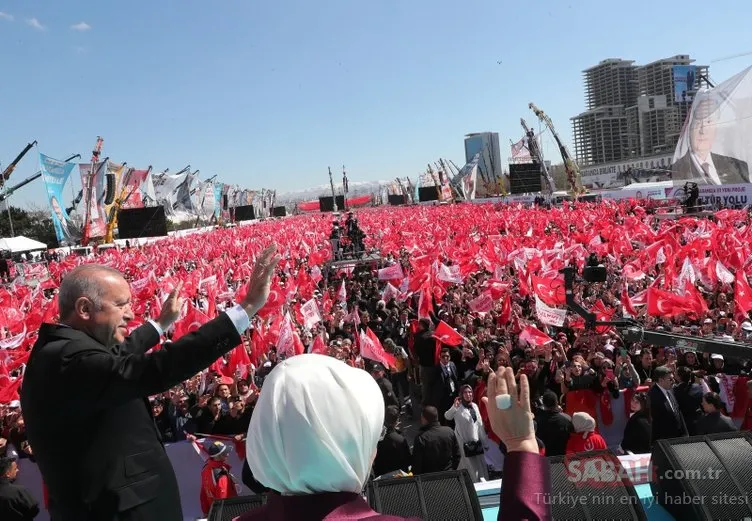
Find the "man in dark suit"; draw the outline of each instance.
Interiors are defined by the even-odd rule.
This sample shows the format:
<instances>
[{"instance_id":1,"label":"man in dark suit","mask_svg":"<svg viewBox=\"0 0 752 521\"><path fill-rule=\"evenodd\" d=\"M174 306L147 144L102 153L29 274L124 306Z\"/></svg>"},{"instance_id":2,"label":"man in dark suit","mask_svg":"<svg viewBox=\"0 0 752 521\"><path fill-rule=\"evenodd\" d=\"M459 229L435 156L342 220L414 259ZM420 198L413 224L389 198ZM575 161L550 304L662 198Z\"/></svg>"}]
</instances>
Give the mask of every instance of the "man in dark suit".
<instances>
[{"instance_id":1,"label":"man in dark suit","mask_svg":"<svg viewBox=\"0 0 752 521\"><path fill-rule=\"evenodd\" d=\"M446 420L444 413L452 407L455 399L459 396L458 389L458 372L456 366L451 360L450 351L445 348L441 350L440 359L440 363L435 368L433 395L434 397L433 401L440 412L439 416L439 420L442 425L447 425L454 428L454 421Z\"/></svg>"},{"instance_id":2,"label":"man in dark suit","mask_svg":"<svg viewBox=\"0 0 752 521\"><path fill-rule=\"evenodd\" d=\"M266 303L271 278L279 258L273 246L261 253L252 275L245 299L193 332L148 354L148 350L159 342L160 336L179 316L182 307L181 282L170 294L158 318L137 328L127 337L127 324L134 318L129 285L117 270L99 265L81 265L67 274L60 285L59 296L60 324L43 324L27 365L21 397L29 440L47 488L52 521L145 520L183 521L176 477L163 447L149 407L148 396L164 392L202 370L241 342L240 334L250 325L250 318Z\"/></svg>"},{"instance_id":3,"label":"man in dark suit","mask_svg":"<svg viewBox=\"0 0 752 521\"><path fill-rule=\"evenodd\" d=\"M412 472L416 475L426 473L456 470L460 462L461 456L459 443L453 429L440 425L438 420L440 415L434 406L426 406L423 410L421 421L422 426L418 435L414 440L412 462Z\"/></svg>"},{"instance_id":4,"label":"man in dark suit","mask_svg":"<svg viewBox=\"0 0 752 521\"><path fill-rule=\"evenodd\" d=\"M400 411L398 407L394 405L386 406L384 423L385 427L385 432L383 437L378 443L376 456L373 465L373 472L375 476L379 476L389 473L401 470L407 473L411 464L411 454L409 445L406 439L397 427Z\"/></svg>"},{"instance_id":5,"label":"man in dark suit","mask_svg":"<svg viewBox=\"0 0 752 521\"><path fill-rule=\"evenodd\" d=\"M700 415L699 408L700 410L703 394L702 388L700 384L701 378L693 373L688 367L684 366L677 367L677 372L680 382L674 389L674 394L687 427L690 435L696 434L695 429L695 424Z\"/></svg>"},{"instance_id":6,"label":"man in dark suit","mask_svg":"<svg viewBox=\"0 0 752 521\"><path fill-rule=\"evenodd\" d=\"M536 422L537 426L536 433L538 438L540 438L546 448L546 456L563 456L566 452L566 445L570 435L573 430L571 417L563 412L561 408L558 404L558 399L555 393L549 390L542 395L543 408L536 413Z\"/></svg>"},{"instance_id":7,"label":"man in dark suit","mask_svg":"<svg viewBox=\"0 0 752 521\"><path fill-rule=\"evenodd\" d=\"M670 369L665 366L659 366L653 372L654 383L648 394L652 421L652 442L662 439L676 438L689 435L677 401L672 392L674 377Z\"/></svg>"},{"instance_id":8,"label":"man in dark suit","mask_svg":"<svg viewBox=\"0 0 752 521\"><path fill-rule=\"evenodd\" d=\"M0 518L4 521L31 521L39 514L40 510L38 502L26 488L20 485L14 484L19 470L15 457L0 457Z\"/></svg>"},{"instance_id":9,"label":"man in dark suit","mask_svg":"<svg viewBox=\"0 0 752 521\"><path fill-rule=\"evenodd\" d=\"M718 123L719 111L719 106L714 100L707 98L694 103L689 131L689 151L672 166L674 180L692 180L702 184L736 184L749 183L749 172L747 163L736 158L725 156L711 152L715 140Z\"/></svg>"},{"instance_id":10,"label":"man in dark suit","mask_svg":"<svg viewBox=\"0 0 752 521\"><path fill-rule=\"evenodd\" d=\"M719 395L714 392L708 392L703 396L702 403L702 408L705 414L697 420L695 431L696 435L705 435L717 433L734 432L739 431L731 418L722 414L723 403Z\"/></svg>"}]
</instances>

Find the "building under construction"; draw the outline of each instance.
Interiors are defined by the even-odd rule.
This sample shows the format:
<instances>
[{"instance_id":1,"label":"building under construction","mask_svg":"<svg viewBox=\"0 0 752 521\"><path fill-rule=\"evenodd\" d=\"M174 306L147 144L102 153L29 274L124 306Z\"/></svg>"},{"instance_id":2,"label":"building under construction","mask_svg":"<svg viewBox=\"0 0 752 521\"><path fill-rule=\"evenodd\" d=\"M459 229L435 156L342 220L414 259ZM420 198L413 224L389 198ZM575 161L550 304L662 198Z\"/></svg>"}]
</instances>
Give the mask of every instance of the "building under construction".
<instances>
[{"instance_id":1,"label":"building under construction","mask_svg":"<svg viewBox=\"0 0 752 521\"><path fill-rule=\"evenodd\" d=\"M587 110L572 118L576 159L581 166L602 164L667 152L675 148L684 121L691 105L692 97L699 87L707 84L708 66L693 66L693 60L687 55L678 55L641 66L635 65L633 61L620 59L607 59L592 67L583 71ZM690 82L685 88L679 81Z\"/></svg>"}]
</instances>

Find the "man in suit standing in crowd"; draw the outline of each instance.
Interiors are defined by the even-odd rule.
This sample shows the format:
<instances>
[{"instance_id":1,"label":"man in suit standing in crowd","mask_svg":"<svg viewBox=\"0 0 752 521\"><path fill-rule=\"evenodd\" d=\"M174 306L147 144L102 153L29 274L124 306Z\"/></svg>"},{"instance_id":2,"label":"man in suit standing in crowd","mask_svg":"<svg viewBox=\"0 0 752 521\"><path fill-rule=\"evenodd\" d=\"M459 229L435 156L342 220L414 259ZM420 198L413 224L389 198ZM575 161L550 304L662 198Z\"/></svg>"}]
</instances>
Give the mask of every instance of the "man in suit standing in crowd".
<instances>
[{"instance_id":1,"label":"man in suit standing in crowd","mask_svg":"<svg viewBox=\"0 0 752 521\"><path fill-rule=\"evenodd\" d=\"M689 435L677 401L673 394L674 376L670 369L664 366L659 366L653 372L654 383L648 394L652 419L652 442L662 439L676 438Z\"/></svg>"},{"instance_id":2,"label":"man in suit standing in crowd","mask_svg":"<svg viewBox=\"0 0 752 521\"><path fill-rule=\"evenodd\" d=\"M434 401L439 411L439 420L442 425L446 425L453 428L454 426L454 421L445 419L444 413L452 407L455 399L459 396L459 378L456 365L451 360L451 355L449 350L445 348L441 351L439 364L435 367L434 386Z\"/></svg>"},{"instance_id":3,"label":"man in suit standing in crowd","mask_svg":"<svg viewBox=\"0 0 752 521\"><path fill-rule=\"evenodd\" d=\"M686 154L672 166L674 180L693 180L702 184L740 184L749 182L749 172L747 163L736 158L718 154L711 151L715 141L719 119L720 108L717 102L709 97L695 102L693 108L689 131L689 148Z\"/></svg>"},{"instance_id":4,"label":"man in suit standing in crowd","mask_svg":"<svg viewBox=\"0 0 752 521\"><path fill-rule=\"evenodd\" d=\"M705 414L696 421L695 432L698 435L705 435L717 433L734 432L738 430L732 419L722 414L723 403L718 393L712 392L708 392L703 395L702 402L702 409Z\"/></svg>"},{"instance_id":5,"label":"man in suit standing in crowd","mask_svg":"<svg viewBox=\"0 0 752 521\"><path fill-rule=\"evenodd\" d=\"M459 443L453 429L439 424L439 417L442 416L434 406L426 406L423 410L421 421L422 426L418 435L414 440L412 460L412 472L416 475L426 473L456 470L460 462L461 456Z\"/></svg>"},{"instance_id":6,"label":"man in suit standing in crowd","mask_svg":"<svg viewBox=\"0 0 752 521\"><path fill-rule=\"evenodd\" d=\"M260 254L250 279L246 296L241 303L220 314L197 330L151 353L146 352L158 343L162 333L178 319L183 301L179 296L182 284L178 284L165 302L159 317L137 328L128 336L128 323L134 319L129 284L116 269L94 264L78 266L65 276L59 290L60 324L42 324L27 367L21 397L30 442L49 493L49 507L53 521L138 520L183 521L177 480L155 426L147 398L165 391L201 371L241 342L241 334L250 326L250 319L267 301L272 277L279 258L273 245Z\"/></svg>"}]
</instances>

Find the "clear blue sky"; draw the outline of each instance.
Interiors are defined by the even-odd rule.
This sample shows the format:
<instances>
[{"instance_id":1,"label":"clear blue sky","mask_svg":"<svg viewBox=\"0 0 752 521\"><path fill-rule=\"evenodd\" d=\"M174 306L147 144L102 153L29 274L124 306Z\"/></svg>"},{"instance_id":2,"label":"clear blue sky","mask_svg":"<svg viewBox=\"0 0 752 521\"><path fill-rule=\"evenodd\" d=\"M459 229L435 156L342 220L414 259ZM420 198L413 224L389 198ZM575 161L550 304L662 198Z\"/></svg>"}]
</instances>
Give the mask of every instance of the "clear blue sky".
<instances>
[{"instance_id":1,"label":"clear blue sky","mask_svg":"<svg viewBox=\"0 0 752 521\"><path fill-rule=\"evenodd\" d=\"M38 151L59 159L76 152L88 160L97 135L104 136L104 155L134 166L176 170L188 164L201 170L201 179L218 173L221 180L251 188L298 189L327 182L327 165L338 171L344 162L352 180L386 179L416 174L440 156L464 163L463 134L489 130L501 132L502 150L520 137L519 117L535 121L526 104L532 100L549 113L566 142L571 142L570 118L585 108L581 71L607 57L623 57L643 63L683 52L710 66L711 78L720 82L752 63L752 56L712 63L716 59L752 50L749 28L752 2L708 0L611 2L602 0L369 0L219 0L215 1L171 0L123 2L71 0L0 0L0 160L5 166L29 140L39 140ZM39 180L16 193L13 205L43 201L43 186ZM20 180L37 170L36 150L21 162L12 180ZM549 138L545 144L548 159L559 161Z\"/></svg>"}]
</instances>

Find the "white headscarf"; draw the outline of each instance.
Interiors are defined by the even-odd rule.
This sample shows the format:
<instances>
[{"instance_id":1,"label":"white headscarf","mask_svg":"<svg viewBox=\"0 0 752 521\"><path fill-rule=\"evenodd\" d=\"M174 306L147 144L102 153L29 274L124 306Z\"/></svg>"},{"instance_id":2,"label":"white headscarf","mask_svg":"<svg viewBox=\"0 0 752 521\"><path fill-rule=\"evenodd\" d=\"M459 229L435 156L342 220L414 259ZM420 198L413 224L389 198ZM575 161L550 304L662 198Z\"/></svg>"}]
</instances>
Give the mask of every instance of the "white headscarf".
<instances>
[{"instance_id":1,"label":"white headscarf","mask_svg":"<svg viewBox=\"0 0 752 521\"><path fill-rule=\"evenodd\" d=\"M248 463L255 478L265 486L287 495L296 495L326 492L361 492L370 471L373 456L382 430L385 408L382 394L374 379L365 371L352 367L332 357L315 354L301 354L279 363L266 378L249 427L246 445Z\"/></svg>"}]
</instances>

